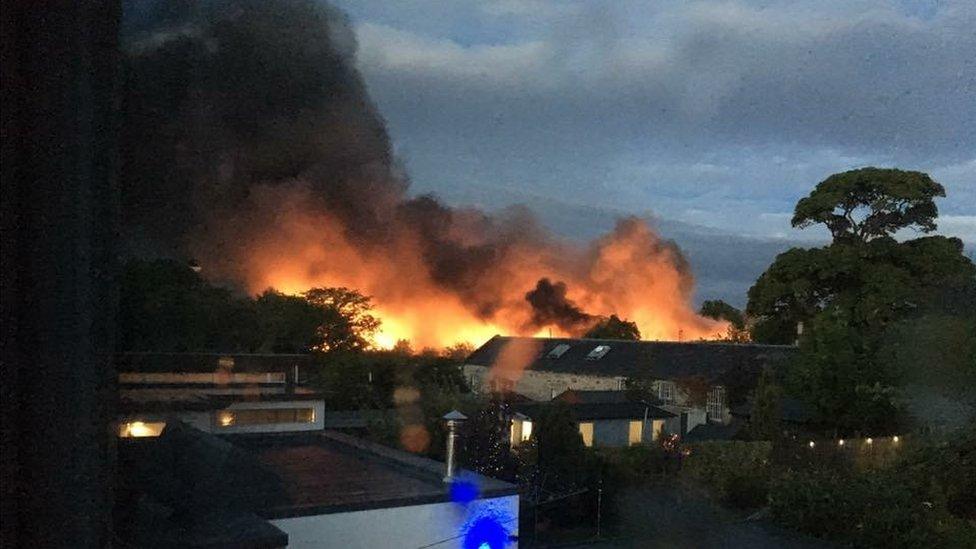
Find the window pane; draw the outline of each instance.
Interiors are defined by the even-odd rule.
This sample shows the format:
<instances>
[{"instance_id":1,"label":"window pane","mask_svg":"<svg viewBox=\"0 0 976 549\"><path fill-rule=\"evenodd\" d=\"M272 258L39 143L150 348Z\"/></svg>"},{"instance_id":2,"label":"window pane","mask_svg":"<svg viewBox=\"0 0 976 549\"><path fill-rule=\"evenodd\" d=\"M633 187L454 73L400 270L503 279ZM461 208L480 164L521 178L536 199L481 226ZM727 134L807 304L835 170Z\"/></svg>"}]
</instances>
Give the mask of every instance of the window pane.
<instances>
[{"instance_id":1,"label":"window pane","mask_svg":"<svg viewBox=\"0 0 976 549\"><path fill-rule=\"evenodd\" d=\"M642 435L642 422L638 420L629 422L629 428L628 441L630 445L636 445L641 443Z\"/></svg>"},{"instance_id":2,"label":"window pane","mask_svg":"<svg viewBox=\"0 0 976 549\"><path fill-rule=\"evenodd\" d=\"M585 422L579 424L579 431L582 437L584 445L587 447L593 447L593 440L594 426L592 422Z\"/></svg>"},{"instance_id":3,"label":"window pane","mask_svg":"<svg viewBox=\"0 0 976 549\"><path fill-rule=\"evenodd\" d=\"M119 437L129 438L156 437L160 435L166 424L165 422L153 422L132 421L128 422L120 423L119 428Z\"/></svg>"},{"instance_id":4,"label":"window pane","mask_svg":"<svg viewBox=\"0 0 976 549\"><path fill-rule=\"evenodd\" d=\"M315 419L314 408L270 408L268 409L254 409L224 410L217 413L216 424L222 427L229 427L235 425L257 425L291 423L313 423Z\"/></svg>"}]
</instances>

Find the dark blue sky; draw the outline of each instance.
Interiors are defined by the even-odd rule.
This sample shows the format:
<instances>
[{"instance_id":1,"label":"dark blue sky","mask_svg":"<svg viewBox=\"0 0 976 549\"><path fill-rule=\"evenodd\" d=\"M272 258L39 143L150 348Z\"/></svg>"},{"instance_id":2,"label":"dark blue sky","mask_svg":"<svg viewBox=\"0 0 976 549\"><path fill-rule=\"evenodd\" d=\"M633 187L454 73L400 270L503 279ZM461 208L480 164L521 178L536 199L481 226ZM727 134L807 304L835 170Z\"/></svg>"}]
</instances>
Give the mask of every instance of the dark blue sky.
<instances>
[{"instance_id":1,"label":"dark blue sky","mask_svg":"<svg viewBox=\"0 0 976 549\"><path fill-rule=\"evenodd\" d=\"M449 201L495 207L519 200L520 195L643 214L752 236L815 239L823 235L791 231L788 221L794 202L828 174L868 164L926 170L946 186L949 198L941 202L943 232L976 242L976 4L971 1L734 1L573 2L534 0L464 2L338 0L338 5L349 14L359 40L359 64L419 192L433 191Z\"/></svg>"}]
</instances>

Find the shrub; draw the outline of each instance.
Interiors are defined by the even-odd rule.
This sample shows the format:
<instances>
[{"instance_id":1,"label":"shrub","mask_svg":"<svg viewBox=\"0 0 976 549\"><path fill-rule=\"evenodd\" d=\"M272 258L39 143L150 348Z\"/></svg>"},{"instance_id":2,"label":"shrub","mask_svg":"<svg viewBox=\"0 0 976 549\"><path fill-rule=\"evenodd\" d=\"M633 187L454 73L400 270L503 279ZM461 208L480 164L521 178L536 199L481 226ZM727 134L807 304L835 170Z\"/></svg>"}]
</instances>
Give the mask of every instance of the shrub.
<instances>
[{"instance_id":1,"label":"shrub","mask_svg":"<svg viewBox=\"0 0 976 549\"><path fill-rule=\"evenodd\" d=\"M773 482L770 491L770 503L772 515L779 524L822 538L849 543L862 547L967 547L965 541L973 532L963 521L949 514L937 494L923 493L892 470L843 473L822 470L789 473ZM969 543L975 542L976 538L969 538Z\"/></svg>"},{"instance_id":2,"label":"shrub","mask_svg":"<svg viewBox=\"0 0 976 549\"><path fill-rule=\"evenodd\" d=\"M730 505L741 508L753 508L765 504L769 480L772 473L770 462L772 444L768 442L712 441L695 444L689 447L690 453L684 463L683 473L698 481L706 487L720 500Z\"/></svg>"}]
</instances>

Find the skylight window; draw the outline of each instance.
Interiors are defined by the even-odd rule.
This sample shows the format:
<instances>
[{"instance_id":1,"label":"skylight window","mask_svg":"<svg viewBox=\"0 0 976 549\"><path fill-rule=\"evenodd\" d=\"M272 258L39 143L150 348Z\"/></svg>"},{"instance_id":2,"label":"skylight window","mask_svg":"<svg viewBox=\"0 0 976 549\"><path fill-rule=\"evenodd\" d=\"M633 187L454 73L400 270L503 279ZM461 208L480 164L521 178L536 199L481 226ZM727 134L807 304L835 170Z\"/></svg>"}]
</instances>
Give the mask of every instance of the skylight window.
<instances>
[{"instance_id":1,"label":"skylight window","mask_svg":"<svg viewBox=\"0 0 976 549\"><path fill-rule=\"evenodd\" d=\"M588 360L598 360L607 354L610 350L610 345L597 345L594 349L590 351L586 358Z\"/></svg>"},{"instance_id":2,"label":"skylight window","mask_svg":"<svg viewBox=\"0 0 976 549\"><path fill-rule=\"evenodd\" d=\"M558 344L547 354L547 358L552 359L556 359L562 356L571 346L567 344Z\"/></svg>"}]
</instances>

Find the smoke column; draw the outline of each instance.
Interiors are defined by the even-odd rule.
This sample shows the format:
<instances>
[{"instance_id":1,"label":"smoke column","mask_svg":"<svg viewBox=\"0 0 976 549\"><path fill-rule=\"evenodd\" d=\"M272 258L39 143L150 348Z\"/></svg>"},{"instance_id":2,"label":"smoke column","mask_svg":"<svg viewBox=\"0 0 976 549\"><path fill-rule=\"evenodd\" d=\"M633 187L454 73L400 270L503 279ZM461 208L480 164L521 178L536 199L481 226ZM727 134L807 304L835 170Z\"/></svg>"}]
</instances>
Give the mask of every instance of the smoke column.
<instances>
[{"instance_id":1,"label":"smoke column","mask_svg":"<svg viewBox=\"0 0 976 549\"><path fill-rule=\"evenodd\" d=\"M256 293L270 287L286 292L299 292L315 286L347 286L372 296L384 326L376 344L387 347L402 337L419 346L442 346L463 340L478 344L495 333L579 335L602 316L613 314L635 321L646 339L713 337L724 331L724 325L697 316L690 307L693 280L687 263L676 245L660 238L640 219L622 219L611 233L585 246L557 240L541 228L526 209L515 207L494 216L477 210L446 207L431 196L410 197L408 178L394 157L385 125L355 68L355 38L344 16L317 1L129 2L125 16L125 70L121 161L122 210L130 253L196 258L210 278Z\"/></svg>"}]
</instances>

